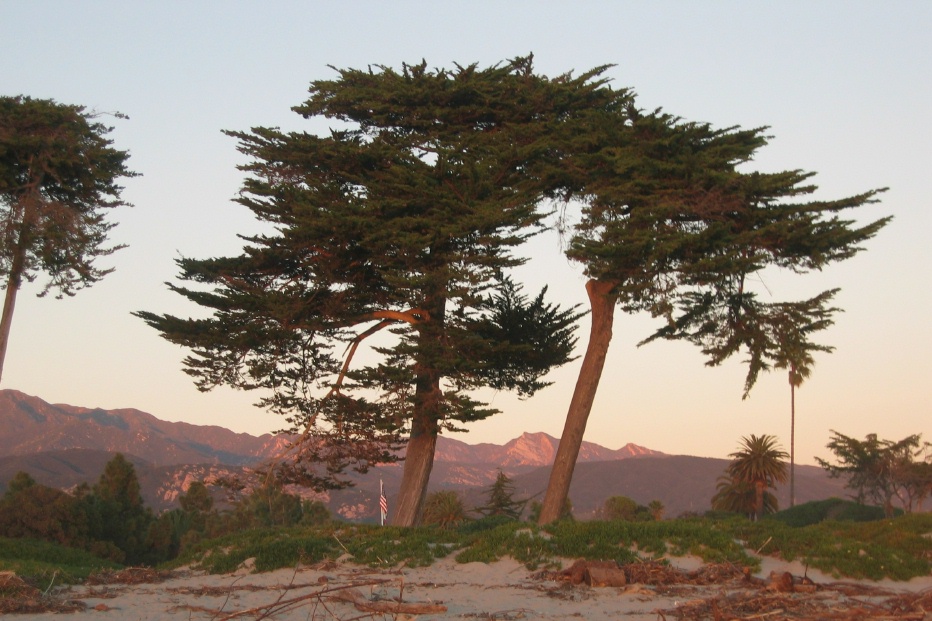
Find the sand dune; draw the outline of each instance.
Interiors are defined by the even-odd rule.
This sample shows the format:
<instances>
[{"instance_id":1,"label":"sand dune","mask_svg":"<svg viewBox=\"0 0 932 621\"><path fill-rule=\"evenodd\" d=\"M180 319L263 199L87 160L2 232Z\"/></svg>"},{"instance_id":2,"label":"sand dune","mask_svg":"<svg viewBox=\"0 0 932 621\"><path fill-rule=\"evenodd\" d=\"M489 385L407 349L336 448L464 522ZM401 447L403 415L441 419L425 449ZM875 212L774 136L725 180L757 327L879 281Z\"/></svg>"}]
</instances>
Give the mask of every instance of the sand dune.
<instances>
[{"instance_id":1,"label":"sand dune","mask_svg":"<svg viewBox=\"0 0 932 621\"><path fill-rule=\"evenodd\" d=\"M557 572L531 571L510 558L493 563L458 563L450 557L425 568L368 568L345 562L333 562L256 574L248 564L233 574L211 575L188 569L165 572L132 569L104 577L95 584L52 589L38 601L53 601L79 609L70 619L133 619L138 621L248 619L343 620L358 619L550 619L630 620L740 618L783 619L906 619L925 621L932 619L931 576L906 583L839 581L796 564L764 559L762 571L755 576L743 576L739 567L704 566L694 558L672 558L670 565L652 568L661 577L653 583L636 581L621 587L597 587L567 582ZM777 592L770 581L771 571L775 577L789 571L798 586L806 575L814 584L789 592ZM16 615L18 619L61 621L61 612L52 611ZM631 576L648 576L628 569Z\"/></svg>"}]
</instances>

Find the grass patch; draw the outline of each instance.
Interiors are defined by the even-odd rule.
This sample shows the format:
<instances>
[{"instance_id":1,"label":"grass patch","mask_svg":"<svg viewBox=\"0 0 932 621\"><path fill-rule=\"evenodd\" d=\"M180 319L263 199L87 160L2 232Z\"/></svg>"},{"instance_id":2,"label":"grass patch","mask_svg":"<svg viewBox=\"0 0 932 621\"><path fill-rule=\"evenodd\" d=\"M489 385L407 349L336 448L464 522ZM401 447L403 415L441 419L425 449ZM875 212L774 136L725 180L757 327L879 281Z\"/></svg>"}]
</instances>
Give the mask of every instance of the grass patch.
<instances>
[{"instance_id":1,"label":"grass patch","mask_svg":"<svg viewBox=\"0 0 932 621\"><path fill-rule=\"evenodd\" d=\"M775 520L765 520L755 523L740 521L727 522L727 528L735 537L745 541L750 549L762 549L763 554L777 556L786 560L797 560L838 578L907 580L932 573L932 514L922 513L869 522L843 522L828 520L800 528L793 528Z\"/></svg>"},{"instance_id":2,"label":"grass patch","mask_svg":"<svg viewBox=\"0 0 932 621\"><path fill-rule=\"evenodd\" d=\"M12 539L0 537L0 571L11 571L31 585L44 590L53 582L71 584L83 582L89 575L103 570L120 568L120 565L101 559L81 550L70 548L47 542L27 539Z\"/></svg>"},{"instance_id":3,"label":"grass patch","mask_svg":"<svg viewBox=\"0 0 932 621\"><path fill-rule=\"evenodd\" d=\"M508 556L531 568L556 568L562 559L613 560L624 563L658 559L664 556L696 555L708 563L729 562L759 570L759 558L748 554L745 548L788 560L797 560L838 578L907 580L932 573L932 514L925 513L869 522L824 520L801 527L792 527L784 521L769 519L754 523L742 518L696 518L650 522L603 521L578 522L562 521L544 527L508 519L484 518L453 528L424 527L405 528L339 523L320 526L252 530L198 543L164 569L189 564L213 573L230 573L252 558L257 572L344 558L359 564L382 567L425 566L452 554L458 562L492 562ZM54 578L57 582L79 582L92 573L119 567L81 551L36 541L0 539L0 570L12 571L44 590Z\"/></svg>"},{"instance_id":4,"label":"grass patch","mask_svg":"<svg viewBox=\"0 0 932 621\"><path fill-rule=\"evenodd\" d=\"M729 562L759 570L759 558L748 554L745 548L790 561L797 560L836 577L906 580L932 573L932 514L917 514L870 522L838 522L831 519L797 529L775 519L753 523L741 518L712 519L698 518L652 522L600 521L581 522L563 521L544 527L513 520L483 519L450 530L433 527L404 528L346 524L324 527L256 530L201 543L174 564L191 563L213 573L231 572L252 557L259 572L348 555L353 562L373 566L425 566L452 553L458 562L492 562L509 556L531 568L556 567L562 559L612 560L627 563L673 556L694 555L709 563Z\"/></svg>"}]
</instances>

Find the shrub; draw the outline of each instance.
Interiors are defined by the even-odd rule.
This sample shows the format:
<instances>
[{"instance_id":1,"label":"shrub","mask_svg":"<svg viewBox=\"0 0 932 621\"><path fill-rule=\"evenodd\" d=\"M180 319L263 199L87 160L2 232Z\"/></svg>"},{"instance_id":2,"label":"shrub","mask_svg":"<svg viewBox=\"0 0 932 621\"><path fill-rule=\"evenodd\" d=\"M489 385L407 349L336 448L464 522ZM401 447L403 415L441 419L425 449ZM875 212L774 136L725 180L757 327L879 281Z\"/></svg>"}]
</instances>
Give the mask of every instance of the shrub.
<instances>
[{"instance_id":1,"label":"shrub","mask_svg":"<svg viewBox=\"0 0 932 621\"><path fill-rule=\"evenodd\" d=\"M464 506L461 499L454 491L436 491L427 496L423 511L423 524L428 526L432 525L447 528L455 526L463 522L466 518Z\"/></svg>"}]
</instances>

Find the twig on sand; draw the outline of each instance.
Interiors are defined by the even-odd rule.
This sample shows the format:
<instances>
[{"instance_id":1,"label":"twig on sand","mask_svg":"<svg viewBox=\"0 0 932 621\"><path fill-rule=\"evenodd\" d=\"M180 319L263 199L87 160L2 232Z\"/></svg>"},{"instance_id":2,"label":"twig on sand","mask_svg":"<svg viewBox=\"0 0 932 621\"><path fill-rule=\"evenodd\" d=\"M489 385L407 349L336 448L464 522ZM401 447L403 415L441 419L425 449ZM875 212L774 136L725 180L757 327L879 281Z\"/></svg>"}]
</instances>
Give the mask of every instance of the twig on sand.
<instances>
[{"instance_id":1,"label":"twig on sand","mask_svg":"<svg viewBox=\"0 0 932 621\"><path fill-rule=\"evenodd\" d=\"M253 616L257 621L292 610L311 600L317 600L318 605L323 605L328 612L336 618L323 601L326 596L332 597L344 590L367 586L373 586L390 582L392 579L376 579L339 586L330 587L292 598L283 599L287 591L283 591L275 601L251 608L228 613L223 616L218 616L223 613L222 609L208 609L203 607L189 606L181 606L177 608L201 612L209 612L213 614L214 621L229 621L239 618Z\"/></svg>"}]
</instances>

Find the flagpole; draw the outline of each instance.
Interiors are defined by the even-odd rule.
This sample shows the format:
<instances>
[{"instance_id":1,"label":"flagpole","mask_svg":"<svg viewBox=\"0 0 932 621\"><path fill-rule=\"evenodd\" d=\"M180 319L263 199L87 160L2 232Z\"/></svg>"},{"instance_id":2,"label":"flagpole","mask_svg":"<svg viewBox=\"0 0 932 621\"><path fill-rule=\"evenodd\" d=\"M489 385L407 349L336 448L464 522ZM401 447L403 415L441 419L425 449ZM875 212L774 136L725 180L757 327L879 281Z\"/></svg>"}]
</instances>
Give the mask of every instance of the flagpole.
<instances>
[{"instance_id":1,"label":"flagpole","mask_svg":"<svg viewBox=\"0 0 932 621\"><path fill-rule=\"evenodd\" d=\"M385 499L383 487L383 482L380 476L380 488L379 501L380 521L380 525L384 526L386 514L385 507Z\"/></svg>"}]
</instances>

